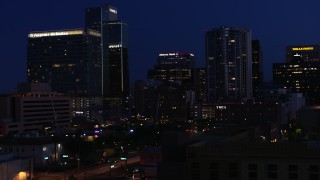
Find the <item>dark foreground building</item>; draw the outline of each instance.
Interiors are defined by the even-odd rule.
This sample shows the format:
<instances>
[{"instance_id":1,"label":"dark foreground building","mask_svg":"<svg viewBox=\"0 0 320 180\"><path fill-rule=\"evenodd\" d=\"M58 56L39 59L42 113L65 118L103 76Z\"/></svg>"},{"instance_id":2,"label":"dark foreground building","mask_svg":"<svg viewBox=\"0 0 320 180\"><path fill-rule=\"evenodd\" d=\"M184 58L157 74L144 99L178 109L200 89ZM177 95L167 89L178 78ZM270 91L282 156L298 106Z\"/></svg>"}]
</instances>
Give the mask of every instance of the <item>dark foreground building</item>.
<instances>
[{"instance_id":1,"label":"dark foreground building","mask_svg":"<svg viewBox=\"0 0 320 180\"><path fill-rule=\"evenodd\" d=\"M302 142L267 142L262 139L259 140L259 134L251 129L243 129L234 127L232 128L225 128L220 131L217 129L209 135L200 135L192 136L180 133L169 133L163 134L162 153L162 160L158 165L158 180L185 179L189 180L196 179L212 179L235 180L281 179L290 179L317 180L320 176L320 165L317 159L320 157L319 141L313 141L309 140Z\"/></svg>"}]
</instances>

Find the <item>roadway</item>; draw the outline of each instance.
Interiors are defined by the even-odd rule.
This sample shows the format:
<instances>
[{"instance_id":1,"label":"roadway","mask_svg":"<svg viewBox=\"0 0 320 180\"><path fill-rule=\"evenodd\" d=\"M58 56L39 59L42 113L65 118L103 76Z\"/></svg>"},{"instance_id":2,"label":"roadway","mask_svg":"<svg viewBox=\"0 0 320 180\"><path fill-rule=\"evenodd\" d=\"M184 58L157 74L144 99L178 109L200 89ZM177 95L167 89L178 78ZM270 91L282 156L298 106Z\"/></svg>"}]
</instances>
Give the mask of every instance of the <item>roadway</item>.
<instances>
[{"instance_id":1,"label":"roadway","mask_svg":"<svg viewBox=\"0 0 320 180\"><path fill-rule=\"evenodd\" d=\"M76 180L82 180L107 179L111 179L117 177L123 177L125 176L124 171L125 173L124 168L126 164L126 161L120 161L120 158L118 158L117 162L104 163L98 164L94 166L83 168L79 168L70 170L63 172L59 172L49 173L47 172L43 173L39 173L34 176L34 180L65 180L70 176L72 175L78 179ZM140 155L136 155L127 159L127 165L129 166L135 164L139 164L140 160ZM110 167L113 165L113 168Z\"/></svg>"}]
</instances>

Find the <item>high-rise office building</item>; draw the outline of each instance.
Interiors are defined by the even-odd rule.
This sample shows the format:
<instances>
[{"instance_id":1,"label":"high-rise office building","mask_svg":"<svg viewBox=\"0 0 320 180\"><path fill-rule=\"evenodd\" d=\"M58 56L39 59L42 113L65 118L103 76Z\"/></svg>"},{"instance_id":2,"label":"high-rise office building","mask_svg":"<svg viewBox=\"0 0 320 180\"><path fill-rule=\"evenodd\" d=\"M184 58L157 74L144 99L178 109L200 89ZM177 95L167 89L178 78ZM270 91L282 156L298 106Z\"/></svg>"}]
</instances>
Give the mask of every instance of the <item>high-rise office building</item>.
<instances>
[{"instance_id":1,"label":"high-rise office building","mask_svg":"<svg viewBox=\"0 0 320 180\"><path fill-rule=\"evenodd\" d=\"M296 46L287 46L286 49L286 62L288 63L292 63L311 62L320 62L320 45L298 45Z\"/></svg>"},{"instance_id":2,"label":"high-rise office building","mask_svg":"<svg viewBox=\"0 0 320 180\"><path fill-rule=\"evenodd\" d=\"M98 31L90 30L86 32L82 29L74 29L72 30L44 31L45 32L33 32L29 33L28 44L27 76L28 82L37 83L49 83L52 91L66 94L71 96L73 102L72 105L73 117L78 117L80 116L91 121L101 121L102 117L100 111L103 106L96 102L102 97L102 76L101 47L100 41L101 35ZM77 100L81 98L81 102Z\"/></svg>"},{"instance_id":3,"label":"high-rise office building","mask_svg":"<svg viewBox=\"0 0 320 180\"><path fill-rule=\"evenodd\" d=\"M86 9L85 28L87 30L93 30L97 31L101 33L101 37L100 41L101 45L102 71L102 91L103 97L108 106L123 106L125 102L124 102L129 95L129 80L128 57L128 47L127 24L120 20L118 20L117 13L117 8L109 4L98 7L88 8Z\"/></svg>"},{"instance_id":4,"label":"high-rise office building","mask_svg":"<svg viewBox=\"0 0 320 180\"><path fill-rule=\"evenodd\" d=\"M252 78L253 96L255 99L258 95L260 90L263 83L263 66L262 51L261 47L260 42L259 40L252 40Z\"/></svg>"},{"instance_id":5,"label":"high-rise office building","mask_svg":"<svg viewBox=\"0 0 320 180\"><path fill-rule=\"evenodd\" d=\"M104 25L106 29L108 36L108 47L109 49L108 56L104 62L103 60L103 97L112 102L116 102L119 100L124 101L129 95L129 76L128 57L128 53L127 30L127 24L121 21L110 21ZM124 102L120 103L123 105Z\"/></svg>"},{"instance_id":6,"label":"high-rise office building","mask_svg":"<svg viewBox=\"0 0 320 180\"><path fill-rule=\"evenodd\" d=\"M118 20L117 12L117 8L110 4L106 4L98 7L86 8L85 15L85 25L86 29L89 29L94 30L100 32L102 32L102 25L106 22L111 21Z\"/></svg>"},{"instance_id":7,"label":"high-rise office building","mask_svg":"<svg viewBox=\"0 0 320 180\"><path fill-rule=\"evenodd\" d=\"M207 96L205 95L207 94L206 91L206 69L204 68L196 68L195 71L195 99L200 102L202 101L203 102L205 101Z\"/></svg>"},{"instance_id":8,"label":"high-rise office building","mask_svg":"<svg viewBox=\"0 0 320 180\"><path fill-rule=\"evenodd\" d=\"M73 98L74 117L80 115L87 118L93 114L90 110L95 109L94 117L101 116L95 112L101 112L100 102L99 98L103 98L106 103L119 107L123 106L129 94L129 81L127 43L127 25L118 19L117 14L117 9L113 6L109 4L98 7L87 8L85 18L85 29L60 30L54 31L30 32L28 40L28 82L37 82L50 83L52 91L68 94ZM85 101L87 102L85 106L81 105ZM91 120L96 119L92 117Z\"/></svg>"},{"instance_id":9,"label":"high-rise office building","mask_svg":"<svg viewBox=\"0 0 320 180\"><path fill-rule=\"evenodd\" d=\"M206 56L207 78L207 92L209 102L224 101L239 101L252 98L252 58L251 35L251 30L247 29L235 28L222 27L206 32Z\"/></svg>"},{"instance_id":10,"label":"high-rise office building","mask_svg":"<svg viewBox=\"0 0 320 180\"><path fill-rule=\"evenodd\" d=\"M283 87L290 90L295 93L302 93L305 97L306 101L306 105L320 105L320 45L306 45L304 46L287 46L286 51L287 63L277 63L273 64L273 79L274 83Z\"/></svg>"},{"instance_id":11,"label":"high-rise office building","mask_svg":"<svg viewBox=\"0 0 320 180\"><path fill-rule=\"evenodd\" d=\"M148 105L156 105L151 107L151 111L154 118L161 121L163 123L174 122L182 121L182 122L186 121L186 117L188 108L188 104L192 104L195 98L194 96L195 78L194 79L195 61L193 53L175 52L171 52L169 53L159 53L157 60L157 65L155 65L153 69L148 71L148 78L154 80L158 81L160 84L156 87L152 87L150 86L146 88L147 92L145 97L148 102L146 102L147 106L146 112L148 112Z\"/></svg>"},{"instance_id":12,"label":"high-rise office building","mask_svg":"<svg viewBox=\"0 0 320 180\"><path fill-rule=\"evenodd\" d=\"M306 101L306 105L319 105L320 103L320 63L293 63L295 64L289 63L274 63L273 66L273 80L275 84L280 85L284 88L289 89L295 93L302 93L305 97Z\"/></svg>"},{"instance_id":13,"label":"high-rise office building","mask_svg":"<svg viewBox=\"0 0 320 180\"><path fill-rule=\"evenodd\" d=\"M27 76L28 82L37 83L49 83L52 91L63 93L73 96L101 96L102 92L101 91L101 57L100 38L101 36L99 32L91 30L85 33L83 29L73 29L71 30L45 31L39 32L30 32L28 38L27 61Z\"/></svg>"},{"instance_id":14,"label":"high-rise office building","mask_svg":"<svg viewBox=\"0 0 320 180\"><path fill-rule=\"evenodd\" d=\"M163 82L167 82L180 81L185 88L189 89L193 89L194 83L194 77L193 73L194 73L195 64L194 55L191 53L186 53L179 52L175 53L161 53L158 55L157 64L154 68L154 69L148 71L148 78L151 79L158 80Z\"/></svg>"}]
</instances>

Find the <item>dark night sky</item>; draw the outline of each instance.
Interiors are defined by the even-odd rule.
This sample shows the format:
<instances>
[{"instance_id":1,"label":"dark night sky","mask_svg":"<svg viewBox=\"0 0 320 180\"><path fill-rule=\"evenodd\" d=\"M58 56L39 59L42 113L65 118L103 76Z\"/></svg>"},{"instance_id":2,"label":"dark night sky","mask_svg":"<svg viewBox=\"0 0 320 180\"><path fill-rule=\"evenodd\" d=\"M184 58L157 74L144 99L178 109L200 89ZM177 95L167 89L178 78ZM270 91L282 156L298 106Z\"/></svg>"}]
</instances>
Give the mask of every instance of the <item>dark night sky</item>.
<instances>
[{"instance_id":1,"label":"dark night sky","mask_svg":"<svg viewBox=\"0 0 320 180\"><path fill-rule=\"evenodd\" d=\"M110 2L118 8L119 17L129 24L129 54L131 81L139 79L146 79L146 70L152 68L156 61L157 53L169 51L193 52L197 59L197 66L204 66L205 62L204 35L207 30L223 26L251 28L253 39L260 39L264 53L264 70L266 79L271 79L271 64L277 62L284 62L285 56L285 49L286 45L307 44L318 44L320 37L319 11L320 1L316 0L270 0L266 1L250 0L225 0L221 1L213 0L192 1L188 0L163 0L159 1L147 0L112 0L108 1L96 0L57 0L51 1L41 0L2 0L0 8L1 35L0 52L0 92L13 91L17 83L26 81L26 53L27 35L29 31L54 30L61 29L80 28L84 26L84 9Z\"/></svg>"}]
</instances>

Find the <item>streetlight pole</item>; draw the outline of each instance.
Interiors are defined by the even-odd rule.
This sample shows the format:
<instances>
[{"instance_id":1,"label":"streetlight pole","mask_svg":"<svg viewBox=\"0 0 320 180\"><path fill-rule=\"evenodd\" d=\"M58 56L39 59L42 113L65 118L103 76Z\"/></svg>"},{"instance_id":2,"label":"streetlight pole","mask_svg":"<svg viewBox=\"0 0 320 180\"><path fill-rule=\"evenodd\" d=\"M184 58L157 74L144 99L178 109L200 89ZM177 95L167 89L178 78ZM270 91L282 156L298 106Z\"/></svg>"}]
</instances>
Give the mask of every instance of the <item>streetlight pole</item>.
<instances>
[{"instance_id":1,"label":"streetlight pole","mask_svg":"<svg viewBox=\"0 0 320 180\"><path fill-rule=\"evenodd\" d=\"M111 174L113 167L114 169L114 165L110 165L110 171L109 175L111 178Z\"/></svg>"},{"instance_id":2,"label":"streetlight pole","mask_svg":"<svg viewBox=\"0 0 320 180\"><path fill-rule=\"evenodd\" d=\"M77 159L77 167L79 170L80 166L80 156L78 154Z\"/></svg>"}]
</instances>

